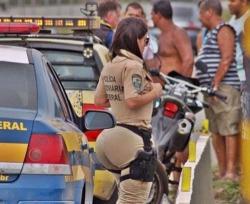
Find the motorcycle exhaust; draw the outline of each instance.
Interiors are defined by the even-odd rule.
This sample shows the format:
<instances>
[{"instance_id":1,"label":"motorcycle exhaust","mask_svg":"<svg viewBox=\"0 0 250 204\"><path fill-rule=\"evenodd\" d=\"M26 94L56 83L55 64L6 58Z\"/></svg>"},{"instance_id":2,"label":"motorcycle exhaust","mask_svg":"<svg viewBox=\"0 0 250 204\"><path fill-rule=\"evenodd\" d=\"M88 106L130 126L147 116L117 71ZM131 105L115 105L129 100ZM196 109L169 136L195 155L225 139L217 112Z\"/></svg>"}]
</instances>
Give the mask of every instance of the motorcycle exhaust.
<instances>
[{"instance_id":1,"label":"motorcycle exhaust","mask_svg":"<svg viewBox=\"0 0 250 204\"><path fill-rule=\"evenodd\" d=\"M171 151L183 151L187 145L193 128L193 121L192 121L188 119L184 118L184 119L179 120L177 125L176 132L170 140L170 144L169 146Z\"/></svg>"},{"instance_id":2,"label":"motorcycle exhaust","mask_svg":"<svg viewBox=\"0 0 250 204\"><path fill-rule=\"evenodd\" d=\"M188 134L191 133L192 129L192 123L187 119L185 118L183 119L178 122L178 127L177 131L182 135Z\"/></svg>"}]
</instances>

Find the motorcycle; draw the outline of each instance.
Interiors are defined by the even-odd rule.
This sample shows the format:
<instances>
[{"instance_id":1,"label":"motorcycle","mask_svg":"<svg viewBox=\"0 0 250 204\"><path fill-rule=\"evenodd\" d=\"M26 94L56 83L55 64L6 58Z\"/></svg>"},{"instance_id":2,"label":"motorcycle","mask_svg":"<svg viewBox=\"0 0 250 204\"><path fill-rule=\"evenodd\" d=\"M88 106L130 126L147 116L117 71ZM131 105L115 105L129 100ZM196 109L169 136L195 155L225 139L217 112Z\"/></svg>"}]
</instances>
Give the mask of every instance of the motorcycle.
<instances>
[{"instance_id":1,"label":"motorcycle","mask_svg":"<svg viewBox=\"0 0 250 204\"><path fill-rule=\"evenodd\" d=\"M174 158L176 152L183 152L187 146L194 128L196 120L195 114L206 108L210 105L204 101L203 101L198 98L199 93L216 97L225 102L226 97L209 87L203 87L199 86L199 81L196 79L183 76L177 72L173 71L166 75L156 70L151 70L151 75L159 78L164 81L163 95L159 100L155 101L154 110L153 112L154 116L152 122L153 132L153 136L155 143L158 157L164 166L168 179L168 183L178 185L178 182L169 179L170 175L173 171L181 172L181 168L175 166ZM198 64L199 68L204 71L204 64Z\"/></svg>"}]
</instances>

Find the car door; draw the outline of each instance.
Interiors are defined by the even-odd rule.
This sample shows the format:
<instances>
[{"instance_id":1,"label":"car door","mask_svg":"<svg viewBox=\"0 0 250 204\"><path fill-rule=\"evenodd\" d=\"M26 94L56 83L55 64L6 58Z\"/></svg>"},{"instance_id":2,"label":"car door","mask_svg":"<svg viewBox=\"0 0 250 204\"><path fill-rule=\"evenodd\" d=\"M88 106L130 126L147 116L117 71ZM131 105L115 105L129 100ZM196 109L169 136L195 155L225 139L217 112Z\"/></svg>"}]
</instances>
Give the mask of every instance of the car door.
<instances>
[{"instance_id":1,"label":"car door","mask_svg":"<svg viewBox=\"0 0 250 204\"><path fill-rule=\"evenodd\" d=\"M56 74L52 66L49 62L45 60L44 64L45 63L51 82L61 104L65 118L65 124L61 123L58 123L58 126L61 131L60 133L63 137L69 153L71 160L72 176L66 176L66 179L76 181L83 180L88 183L93 183L93 171L92 164L89 153L88 148L88 143L86 138L79 128L80 124L77 124L76 117L73 111L66 94L61 83Z\"/></svg>"},{"instance_id":2,"label":"car door","mask_svg":"<svg viewBox=\"0 0 250 204\"><path fill-rule=\"evenodd\" d=\"M12 62L0 61L0 150L0 183L6 183L13 182L18 179L23 167L28 145L31 135L33 123L37 113L37 95L36 80L34 66L30 64Z\"/></svg>"}]
</instances>

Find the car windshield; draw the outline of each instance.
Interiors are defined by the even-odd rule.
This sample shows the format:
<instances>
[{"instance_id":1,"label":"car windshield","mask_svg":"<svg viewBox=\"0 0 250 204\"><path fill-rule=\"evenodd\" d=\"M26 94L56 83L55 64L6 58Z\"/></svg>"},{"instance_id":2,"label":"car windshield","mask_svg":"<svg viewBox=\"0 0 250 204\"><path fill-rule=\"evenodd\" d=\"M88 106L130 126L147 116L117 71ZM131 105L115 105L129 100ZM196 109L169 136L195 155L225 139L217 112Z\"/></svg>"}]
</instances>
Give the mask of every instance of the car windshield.
<instances>
[{"instance_id":1,"label":"car windshield","mask_svg":"<svg viewBox=\"0 0 250 204\"><path fill-rule=\"evenodd\" d=\"M33 65L27 64L16 63L6 62L0 62L0 107L9 108L27 109L36 110L37 108L37 90L36 86L35 73Z\"/></svg>"},{"instance_id":2,"label":"car windshield","mask_svg":"<svg viewBox=\"0 0 250 204\"><path fill-rule=\"evenodd\" d=\"M58 75L61 80L94 80L96 76L95 77L95 73L92 67L91 66L75 65L58 65L54 64L55 71L56 71Z\"/></svg>"},{"instance_id":3,"label":"car windshield","mask_svg":"<svg viewBox=\"0 0 250 204\"><path fill-rule=\"evenodd\" d=\"M84 58L82 54L82 52L68 51L54 50L41 50L49 60L52 64L55 69L55 70L63 84L63 85L66 90L73 89L90 90L95 89L98 81L99 75L97 72L97 68L95 65L94 60L92 61L88 61L84 60Z\"/></svg>"}]
</instances>

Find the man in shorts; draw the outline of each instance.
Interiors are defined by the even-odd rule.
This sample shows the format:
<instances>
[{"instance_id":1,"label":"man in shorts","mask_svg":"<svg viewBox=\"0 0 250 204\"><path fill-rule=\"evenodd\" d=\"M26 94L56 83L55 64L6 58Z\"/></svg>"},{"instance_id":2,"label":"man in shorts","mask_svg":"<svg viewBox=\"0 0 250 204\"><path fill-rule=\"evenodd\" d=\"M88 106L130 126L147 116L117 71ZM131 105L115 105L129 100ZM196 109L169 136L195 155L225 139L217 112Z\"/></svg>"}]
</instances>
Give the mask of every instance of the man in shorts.
<instances>
[{"instance_id":1,"label":"man in shorts","mask_svg":"<svg viewBox=\"0 0 250 204\"><path fill-rule=\"evenodd\" d=\"M222 21L221 14L222 16L222 8L220 0L202 0L199 2L200 14L200 21L207 30L205 41L203 43L200 51L196 60L206 64L207 70L205 73L198 69L197 72L197 76L201 84L210 86L215 90L227 97L226 101L222 101L215 97L204 97L210 105L209 109L206 110L206 114L209 120L210 131L212 132L212 139L217 158L218 159L219 171L218 177L233 180L237 179L236 165L237 157L237 138L239 135L240 129L241 113L240 90L240 82L237 71L235 58L236 44L236 34L233 28L228 24Z\"/></svg>"}]
</instances>

